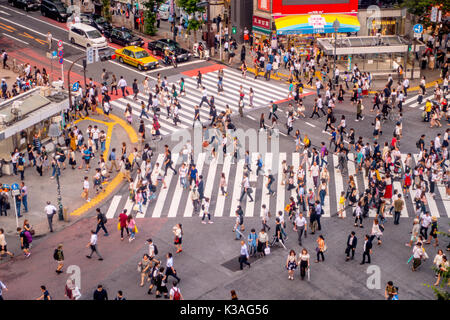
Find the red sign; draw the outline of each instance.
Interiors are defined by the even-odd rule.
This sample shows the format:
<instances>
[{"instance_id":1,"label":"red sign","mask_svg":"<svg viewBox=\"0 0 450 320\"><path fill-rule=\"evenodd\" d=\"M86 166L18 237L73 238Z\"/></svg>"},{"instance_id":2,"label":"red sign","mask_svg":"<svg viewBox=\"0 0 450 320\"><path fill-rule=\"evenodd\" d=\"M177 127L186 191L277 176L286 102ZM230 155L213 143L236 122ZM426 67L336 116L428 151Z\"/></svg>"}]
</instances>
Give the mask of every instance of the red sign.
<instances>
[{"instance_id":1,"label":"red sign","mask_svg":"<svg viewBox=\"0 0 450 320\"><path fill-rule=\"evenodd\" d=\"M256 16L253 16L253 25L254 27L258 27L271 30L270 21L269 19Z\"/></svg>"},{"instance_id":2,"label":"red sign","mask_svg":"<svg viewBox=\"0 0 450 320\"><path fill-rule=\"evenodd\" d=\"M270 12L271 10L271 0L258 0L258 10L263 11Z\"/></svg>"},{"instance_id":3,"label":"red sign","mask_svg":"<svg viewBox=\"0 0 450 320\"><path fill-rule=\"evenodd\" d=\"M320 13L349 13L358 11L358 0L272 0L272 14L275 15L303 14Z\"/></svg>"}]
</instances>

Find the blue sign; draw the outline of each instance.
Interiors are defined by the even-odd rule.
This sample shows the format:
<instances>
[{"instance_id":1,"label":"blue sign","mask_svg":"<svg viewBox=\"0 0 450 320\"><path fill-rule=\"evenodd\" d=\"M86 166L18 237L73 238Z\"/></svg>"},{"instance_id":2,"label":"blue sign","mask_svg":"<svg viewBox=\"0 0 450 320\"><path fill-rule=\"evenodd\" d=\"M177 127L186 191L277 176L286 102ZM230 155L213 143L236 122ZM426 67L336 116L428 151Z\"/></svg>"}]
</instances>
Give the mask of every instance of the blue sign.
<instances>
[{"instance_id":1,"label":"blue sign","mask_svg":"<svg viewBox=\"0 0 450 320\"><path fill-rule=\"evenodd\" d=\"M9 190L10 188L11 187L7 184L3 184L2 187L2 189L6 189Z\"/></svg>"},{"instance_id":2,"label":"blue sign","mask_svg":"<svg viewBox=\"0 0 450 320\"><path fill-rule=\"evenodd\" d=\"M63 58L60 58L59 60L59 64L63 64Z\"/></svg>"},{"instance_id":3,"label":"blue sign","mask_svg":"<svg viewBox=\"0 0 450 320\"><path fill-rule=\"evenodd\" d=\"M73 85L72 90L75 92L79 90L79 83L77 82L76 81Z\"/></svg>"},{"instance_id":4,"label":"blue sign","mask_svg":"<svg viewBox=\"0 0 450 320\"><path fill-rule=\"evenodd\" d=\"M58 51L58 55L61 59L63 56L63 50L59 50L61 51Z\"/></svg>"},{"instance_id":5,"label":"blue sign","mask_svg":"<svg viewBox=\"0 0 450 320\"><path fill-rule=\"evenodd\" d=\"M19 184L15 183L14 182L11 186L11 189L14 190L19 190Z\"/></svg>"},{"instance_id":6,"label":"blue sign","mask_svg":"<svg viewBox=\"0 0 450 320\"><path fill-rule=\"evenodd\" d=\"M423 25L421 24L418 24L414 25L413 29L414 33L422 33L423 31Z\"/></svg>"},{"instance_id":7,"label":"blue sign","mask_svg":"<svg viewBox=\"0 0 450 320\"><path fill-rule=\"evenodd\" d=\"M52 56L55 57L57 56L57 51L52 51Z\"/></svg>"}]
</instances>

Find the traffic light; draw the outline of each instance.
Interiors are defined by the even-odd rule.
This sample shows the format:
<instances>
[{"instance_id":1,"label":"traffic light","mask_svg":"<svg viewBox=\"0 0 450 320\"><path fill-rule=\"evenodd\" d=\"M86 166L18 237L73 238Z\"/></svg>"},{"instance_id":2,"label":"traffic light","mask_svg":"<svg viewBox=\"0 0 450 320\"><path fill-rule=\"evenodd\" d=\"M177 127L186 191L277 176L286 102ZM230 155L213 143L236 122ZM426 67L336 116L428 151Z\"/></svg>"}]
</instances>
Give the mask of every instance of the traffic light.
<instances>
[{"instance_id":1,"label":"traffic light","mask_svg":"<svg viewBox=\"0 0 450 320\"><path fill-rule=\"evenodd\" d=\"M237 32L237 27L236 26L232 26L232 34L236 34Z\"/></svg>"},{"instance_id":2,"label":"traffic light","mask_svg":"<svg viewBox=\"0 0 450 320\"><path fill-rule=\"evenodd\" d=\"M408 44L408 52L411 52L412 50L412 44Z\"/></svg>"}]
</instances>

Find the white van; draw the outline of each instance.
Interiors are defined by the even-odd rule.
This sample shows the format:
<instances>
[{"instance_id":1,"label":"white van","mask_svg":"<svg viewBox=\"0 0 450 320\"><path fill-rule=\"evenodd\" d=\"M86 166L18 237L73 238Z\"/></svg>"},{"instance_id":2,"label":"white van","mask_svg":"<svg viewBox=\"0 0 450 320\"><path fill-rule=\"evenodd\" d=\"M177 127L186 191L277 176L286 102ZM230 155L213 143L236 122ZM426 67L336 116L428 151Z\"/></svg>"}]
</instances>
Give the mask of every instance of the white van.
<instances>
[{"instance_id":1,"label":"white van","mask_svg":"<svg viewBox=\"0 0 450 320\"><path fill-rule=\"evenodd\" d=\"M81 23L75 23L70 26L69 33L69 39L72 44L77 44L84 47L103 48L108 46L106 39L97 29L91 26Z\"/></svg>"}]
</instances>

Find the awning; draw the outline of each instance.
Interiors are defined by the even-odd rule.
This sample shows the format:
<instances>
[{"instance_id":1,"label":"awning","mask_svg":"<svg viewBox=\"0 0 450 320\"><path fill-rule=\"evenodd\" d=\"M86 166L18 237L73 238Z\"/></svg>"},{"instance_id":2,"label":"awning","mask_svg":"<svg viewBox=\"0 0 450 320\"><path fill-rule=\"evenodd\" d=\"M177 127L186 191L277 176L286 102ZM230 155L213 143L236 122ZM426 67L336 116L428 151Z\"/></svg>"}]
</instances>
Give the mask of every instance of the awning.
<instances>
[{"instance_id":1,"label":"awning","mask_svg":"<svg viewBox=\"0 0 450 320\"><path fill-rule=\"evenodd\" d=\"M334 33L333 23L337 18L340 23L340 28L338 29L338 33L356 32L360 30L360 24L357 18L356 14L318 14L316 15L298 15L274 16L277 33L278 35L299 34L330 33Z\"/></svg>"}]
</instances>

